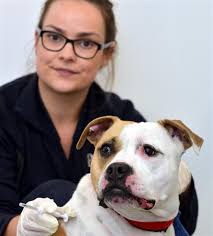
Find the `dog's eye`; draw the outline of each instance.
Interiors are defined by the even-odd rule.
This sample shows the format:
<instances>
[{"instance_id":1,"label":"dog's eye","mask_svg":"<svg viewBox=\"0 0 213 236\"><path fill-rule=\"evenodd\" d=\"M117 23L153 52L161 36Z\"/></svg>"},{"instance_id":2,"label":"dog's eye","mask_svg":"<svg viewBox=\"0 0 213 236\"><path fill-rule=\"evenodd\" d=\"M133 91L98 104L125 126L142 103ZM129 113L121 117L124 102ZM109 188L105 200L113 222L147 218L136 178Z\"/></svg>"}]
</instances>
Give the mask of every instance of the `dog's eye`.
<instances>
[{"instance_id":1,"label":"dog's eye","mask_svg":"<svg viewBox=\"0 0 213 236\"><path fill-rule=\"evenodd\" d=\"M103 144L100 149L100 152L101 156L105 157L109 157L112 153L113 146L111 145L113 144Z\"/></svg>"},{"instance_id":2,"label":"dog's eye","mask_svg":"<svg viewBox=\"0 0 213 236\"><path fill-rule=\"evenodd\" d=\"M147 145L144 145L144 151L147 155L151 157L156 155L158 152L153 146L149 145L145 144Z\"/></svg>"}]
</instances>

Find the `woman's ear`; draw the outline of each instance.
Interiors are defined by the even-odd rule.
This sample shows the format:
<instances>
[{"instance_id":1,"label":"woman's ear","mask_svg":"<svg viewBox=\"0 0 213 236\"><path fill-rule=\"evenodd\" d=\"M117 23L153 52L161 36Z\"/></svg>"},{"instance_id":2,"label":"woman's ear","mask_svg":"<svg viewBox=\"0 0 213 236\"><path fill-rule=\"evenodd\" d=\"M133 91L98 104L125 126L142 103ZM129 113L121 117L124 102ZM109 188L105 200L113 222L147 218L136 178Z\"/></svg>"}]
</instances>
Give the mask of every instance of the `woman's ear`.
<instances>
[{"instance_id":1,"label":"woman's ear","mask_svg":"<svg viewBox=\"0 0 213 236\"><path fill-rule=\"evenodd\" d=\"M113 41L109 48L104 49L104 53L103 51L104 55L102 56L104 56L102 66L101 64L101 68L105 67L113 57L115 53L116 49L116 45L118 44L114 41Z\"/></svg>"},{"instance_id":2,"label":"woman's ear","mask_svg":"<svg viewBox=\"0 0 213 236\"><path fill-rule=\"evenodd\" d=\"M40 37L38 32L36 31L35 30L34 39L34 45L35 51L36 53L38 43L39 41L39 37Z\"/></svg>"}]
</instances>

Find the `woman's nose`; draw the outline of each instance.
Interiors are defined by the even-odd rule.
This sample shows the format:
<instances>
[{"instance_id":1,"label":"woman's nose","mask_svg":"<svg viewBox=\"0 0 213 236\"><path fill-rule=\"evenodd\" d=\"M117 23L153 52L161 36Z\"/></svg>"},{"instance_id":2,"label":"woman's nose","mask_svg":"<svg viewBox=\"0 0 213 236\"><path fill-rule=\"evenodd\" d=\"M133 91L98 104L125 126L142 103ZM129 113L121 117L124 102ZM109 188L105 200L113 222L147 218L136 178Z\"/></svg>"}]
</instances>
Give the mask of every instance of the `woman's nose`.
<instances>
[{"instance_id":1,"label":"woman's nose","mask_svg":"<svg viewBox=\"0 0 213 236\"><path fill-rule=\"evenodd\" d=\"M76 56L77 57L75 53L74 48L72 43L68 42L64 47L59 53L60 58L66 60L76 60Z\"/></svg>"}]
</instances>

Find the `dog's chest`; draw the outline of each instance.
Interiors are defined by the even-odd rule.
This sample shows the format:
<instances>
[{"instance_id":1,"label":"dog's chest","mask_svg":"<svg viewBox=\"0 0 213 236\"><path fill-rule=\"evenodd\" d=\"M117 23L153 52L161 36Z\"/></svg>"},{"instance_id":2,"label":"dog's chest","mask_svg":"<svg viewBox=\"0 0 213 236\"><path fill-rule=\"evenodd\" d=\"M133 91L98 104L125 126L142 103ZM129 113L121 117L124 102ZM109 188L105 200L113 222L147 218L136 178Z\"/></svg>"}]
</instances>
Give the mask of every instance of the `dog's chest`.
<instances>
[{"instance_id":1,"label":"dog's chest","mask_svg":"<svg viewBox=\"0 0 213 236\"><path fill-rule=\"evenodd\" d=\"M66 231L68 236L115 236L174 236L169 231L165 232L154 232L144 231L136 228L132 226L128 223L121 217L111 209L106 209L98 205L97 197L93 189L90 178L90 176L88 173L81 181L77 189L72 198L68 203L77 213L77 217L69 221L65 226Z\"/></svg>"}]
</instances>

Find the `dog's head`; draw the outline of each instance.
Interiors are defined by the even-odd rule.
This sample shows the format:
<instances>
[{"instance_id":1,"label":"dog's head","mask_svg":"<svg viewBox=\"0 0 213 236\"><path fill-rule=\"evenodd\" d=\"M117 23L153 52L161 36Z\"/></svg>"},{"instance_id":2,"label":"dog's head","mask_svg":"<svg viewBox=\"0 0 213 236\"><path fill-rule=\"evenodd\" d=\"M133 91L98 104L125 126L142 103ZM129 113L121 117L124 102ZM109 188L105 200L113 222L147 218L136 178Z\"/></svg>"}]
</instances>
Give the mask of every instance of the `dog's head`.
<instances>
[{"instance_id":1,"label":"dog's head","mask_svg":"<svg viewBox=\"0 0 213 236\"><path fill-rule=\"evenodd\" d=\"M86 139L94 145L95 149L91 164L91 175L93 184L98 197L102 205L108 206L126 218L132 220L138 220L149 221L157 218L162 219L167 219L173 217L177 214L179 204L178 195L178 175L181 156L185 150L192 146L197 148L201 147L203 140L195 134L180 121L174 120L163 120L156 122L145 122L137 123L130 121L123 121L116 117L112 116L104 116L96 119L89 123L83 132L77 145L78 150L82 147Z\"/></svg>"}]
</instances>

